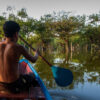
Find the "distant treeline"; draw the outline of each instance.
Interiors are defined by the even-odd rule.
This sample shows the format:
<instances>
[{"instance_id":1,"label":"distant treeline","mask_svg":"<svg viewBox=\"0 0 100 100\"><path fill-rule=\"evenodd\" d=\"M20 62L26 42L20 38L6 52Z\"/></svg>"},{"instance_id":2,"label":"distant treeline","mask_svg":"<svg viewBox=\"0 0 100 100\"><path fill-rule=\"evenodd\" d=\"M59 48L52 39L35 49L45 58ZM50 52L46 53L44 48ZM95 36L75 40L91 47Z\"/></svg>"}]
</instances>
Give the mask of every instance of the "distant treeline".
<instances>
[{"instance_id":1,"label":"distant treeline","mask_svg":"<svg viewBox=\"0 0 100 100\"><path fill-rule=\"evenodd\" d=\"M65 11L58 12L54 12L51 14L47 14L43 16L38 20L28 16L27 12L25 8L20 9L22 10L17 11L17 14L14 14L14 9L10 6L8 7L6 12L3 12L2 16L0 16L0 37L1 41L3 37L3 31L2 27L5 21L9 20L13 20L17 22L21 27L20 33L23 37L25 39L31 44L34 46L39 46L42 50L46 50L46 48L49 48L53 50L57 50L58 48L68 53L69 51L82 50L89 51L89 50L93 52L94 51L99 49L100 47L100 12L96 14L92 14L88 16L84 15L81 16L79 15L74 16L72 12L63 12ZM23 44L20 40L19 43ZM32 13L34 13L33 11Z\"/></svg>"}]
</instances>

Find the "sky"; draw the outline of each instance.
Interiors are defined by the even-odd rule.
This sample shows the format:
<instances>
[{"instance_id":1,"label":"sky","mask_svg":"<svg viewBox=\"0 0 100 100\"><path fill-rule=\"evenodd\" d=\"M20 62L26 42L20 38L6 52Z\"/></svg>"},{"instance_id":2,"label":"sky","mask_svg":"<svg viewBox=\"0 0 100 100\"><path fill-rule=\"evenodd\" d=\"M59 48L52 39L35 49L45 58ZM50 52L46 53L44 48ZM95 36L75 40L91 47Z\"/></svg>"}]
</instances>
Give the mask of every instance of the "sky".
<instances>
[{"instance_id":1,"label":"sky","mask_svg":"<svg viewBox=\"0 0 100 100\"><path fill-rule=\"evenodd\" d=\"M70 11L77 15L77 14L81 15L85 14L87 15L95 13L99 13L100 9L100 0L0 0L0 14L1 16L3 12L6 12L7 6L10 6L14 8L15 9L14 11L15 13L22 8L26 8L26 10L28 14L28 16L33 17L38 19L45 14L48 14L53 12L54 10L55 12L64 11L68 12Z\"/></svg>"}]
</instances>

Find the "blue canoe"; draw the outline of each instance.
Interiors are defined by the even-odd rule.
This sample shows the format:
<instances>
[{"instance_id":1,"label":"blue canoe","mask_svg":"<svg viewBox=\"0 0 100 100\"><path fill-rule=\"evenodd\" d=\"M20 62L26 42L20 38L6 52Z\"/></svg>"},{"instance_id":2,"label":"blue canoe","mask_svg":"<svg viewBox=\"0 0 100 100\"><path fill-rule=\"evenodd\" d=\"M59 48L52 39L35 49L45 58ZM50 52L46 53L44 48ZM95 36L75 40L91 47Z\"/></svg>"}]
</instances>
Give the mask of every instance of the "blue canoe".
<instances>
[{"instance_id":1,"label":"blue canoe","mask_svg":"<svg viewBox=\"0 0 100 100\"><path fill-rule=\"evenodd\" d=\"M46 87L43 82L34 68L35 67L31 65L28 60L24 59L21 59L20 62L19 61L21 67L19 67L19 70L21 74L27 74L34 73L35 77L37 80L39 84L39 85L35 87L31 87L28 92L24 92L19 94L5 93L7 92L3 93L0 93L0 97L1 99L0 100L1 100L4 98L6 99L4 100L8 99L15 100L13 99L17 100L15 99L20 100L52 100L52 99Z\"/></svg>"}]
</instances>

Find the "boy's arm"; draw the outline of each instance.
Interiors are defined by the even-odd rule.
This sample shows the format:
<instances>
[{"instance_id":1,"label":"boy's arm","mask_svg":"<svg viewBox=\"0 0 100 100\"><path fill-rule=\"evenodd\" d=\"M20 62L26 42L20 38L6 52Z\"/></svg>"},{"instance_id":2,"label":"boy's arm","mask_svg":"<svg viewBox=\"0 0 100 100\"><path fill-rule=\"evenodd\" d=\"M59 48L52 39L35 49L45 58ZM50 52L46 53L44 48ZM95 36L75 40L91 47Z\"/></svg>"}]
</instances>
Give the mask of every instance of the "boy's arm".
<instances>
[{"instance_id":1,"label":"boy's arm","mask_svg":"<svg viewBox=\"0 0 100 100\"><path fill-rule=\"evenodd\" d=\"M32 62L34 62L32 63L36 62L36 59L37 61L39 54L38 56L38 52L35 52L35 56L30 55L26 49L22 46L20 45L21 54L27 59Z\"/></svg>"}]
</instances>

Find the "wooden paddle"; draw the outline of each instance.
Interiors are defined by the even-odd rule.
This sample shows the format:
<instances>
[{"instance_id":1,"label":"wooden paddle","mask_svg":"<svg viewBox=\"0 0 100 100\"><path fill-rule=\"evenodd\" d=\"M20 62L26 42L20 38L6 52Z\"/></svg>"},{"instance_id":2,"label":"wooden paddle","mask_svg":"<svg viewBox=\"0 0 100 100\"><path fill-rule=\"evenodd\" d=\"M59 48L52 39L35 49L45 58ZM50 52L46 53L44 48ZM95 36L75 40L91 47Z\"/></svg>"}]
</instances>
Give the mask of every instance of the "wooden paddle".
<instances>
[{"instance_id":1,"label":"wooden paddle","mask_svg":"<svg viewBox=\"0 0 100 100\"><path fill-rule=\"evenodd\" d=\"M73 76L72 72L68 69L63 68L56 66L54 66L47 61L44 57L39 54L40 57L50 66L55 80L57 84L58 85L63 87L67 86L71 84L73 80ZM19 38L26 44L34 51L37 51L29 44L19 35Z\"/></svg>"}]
</instances>

